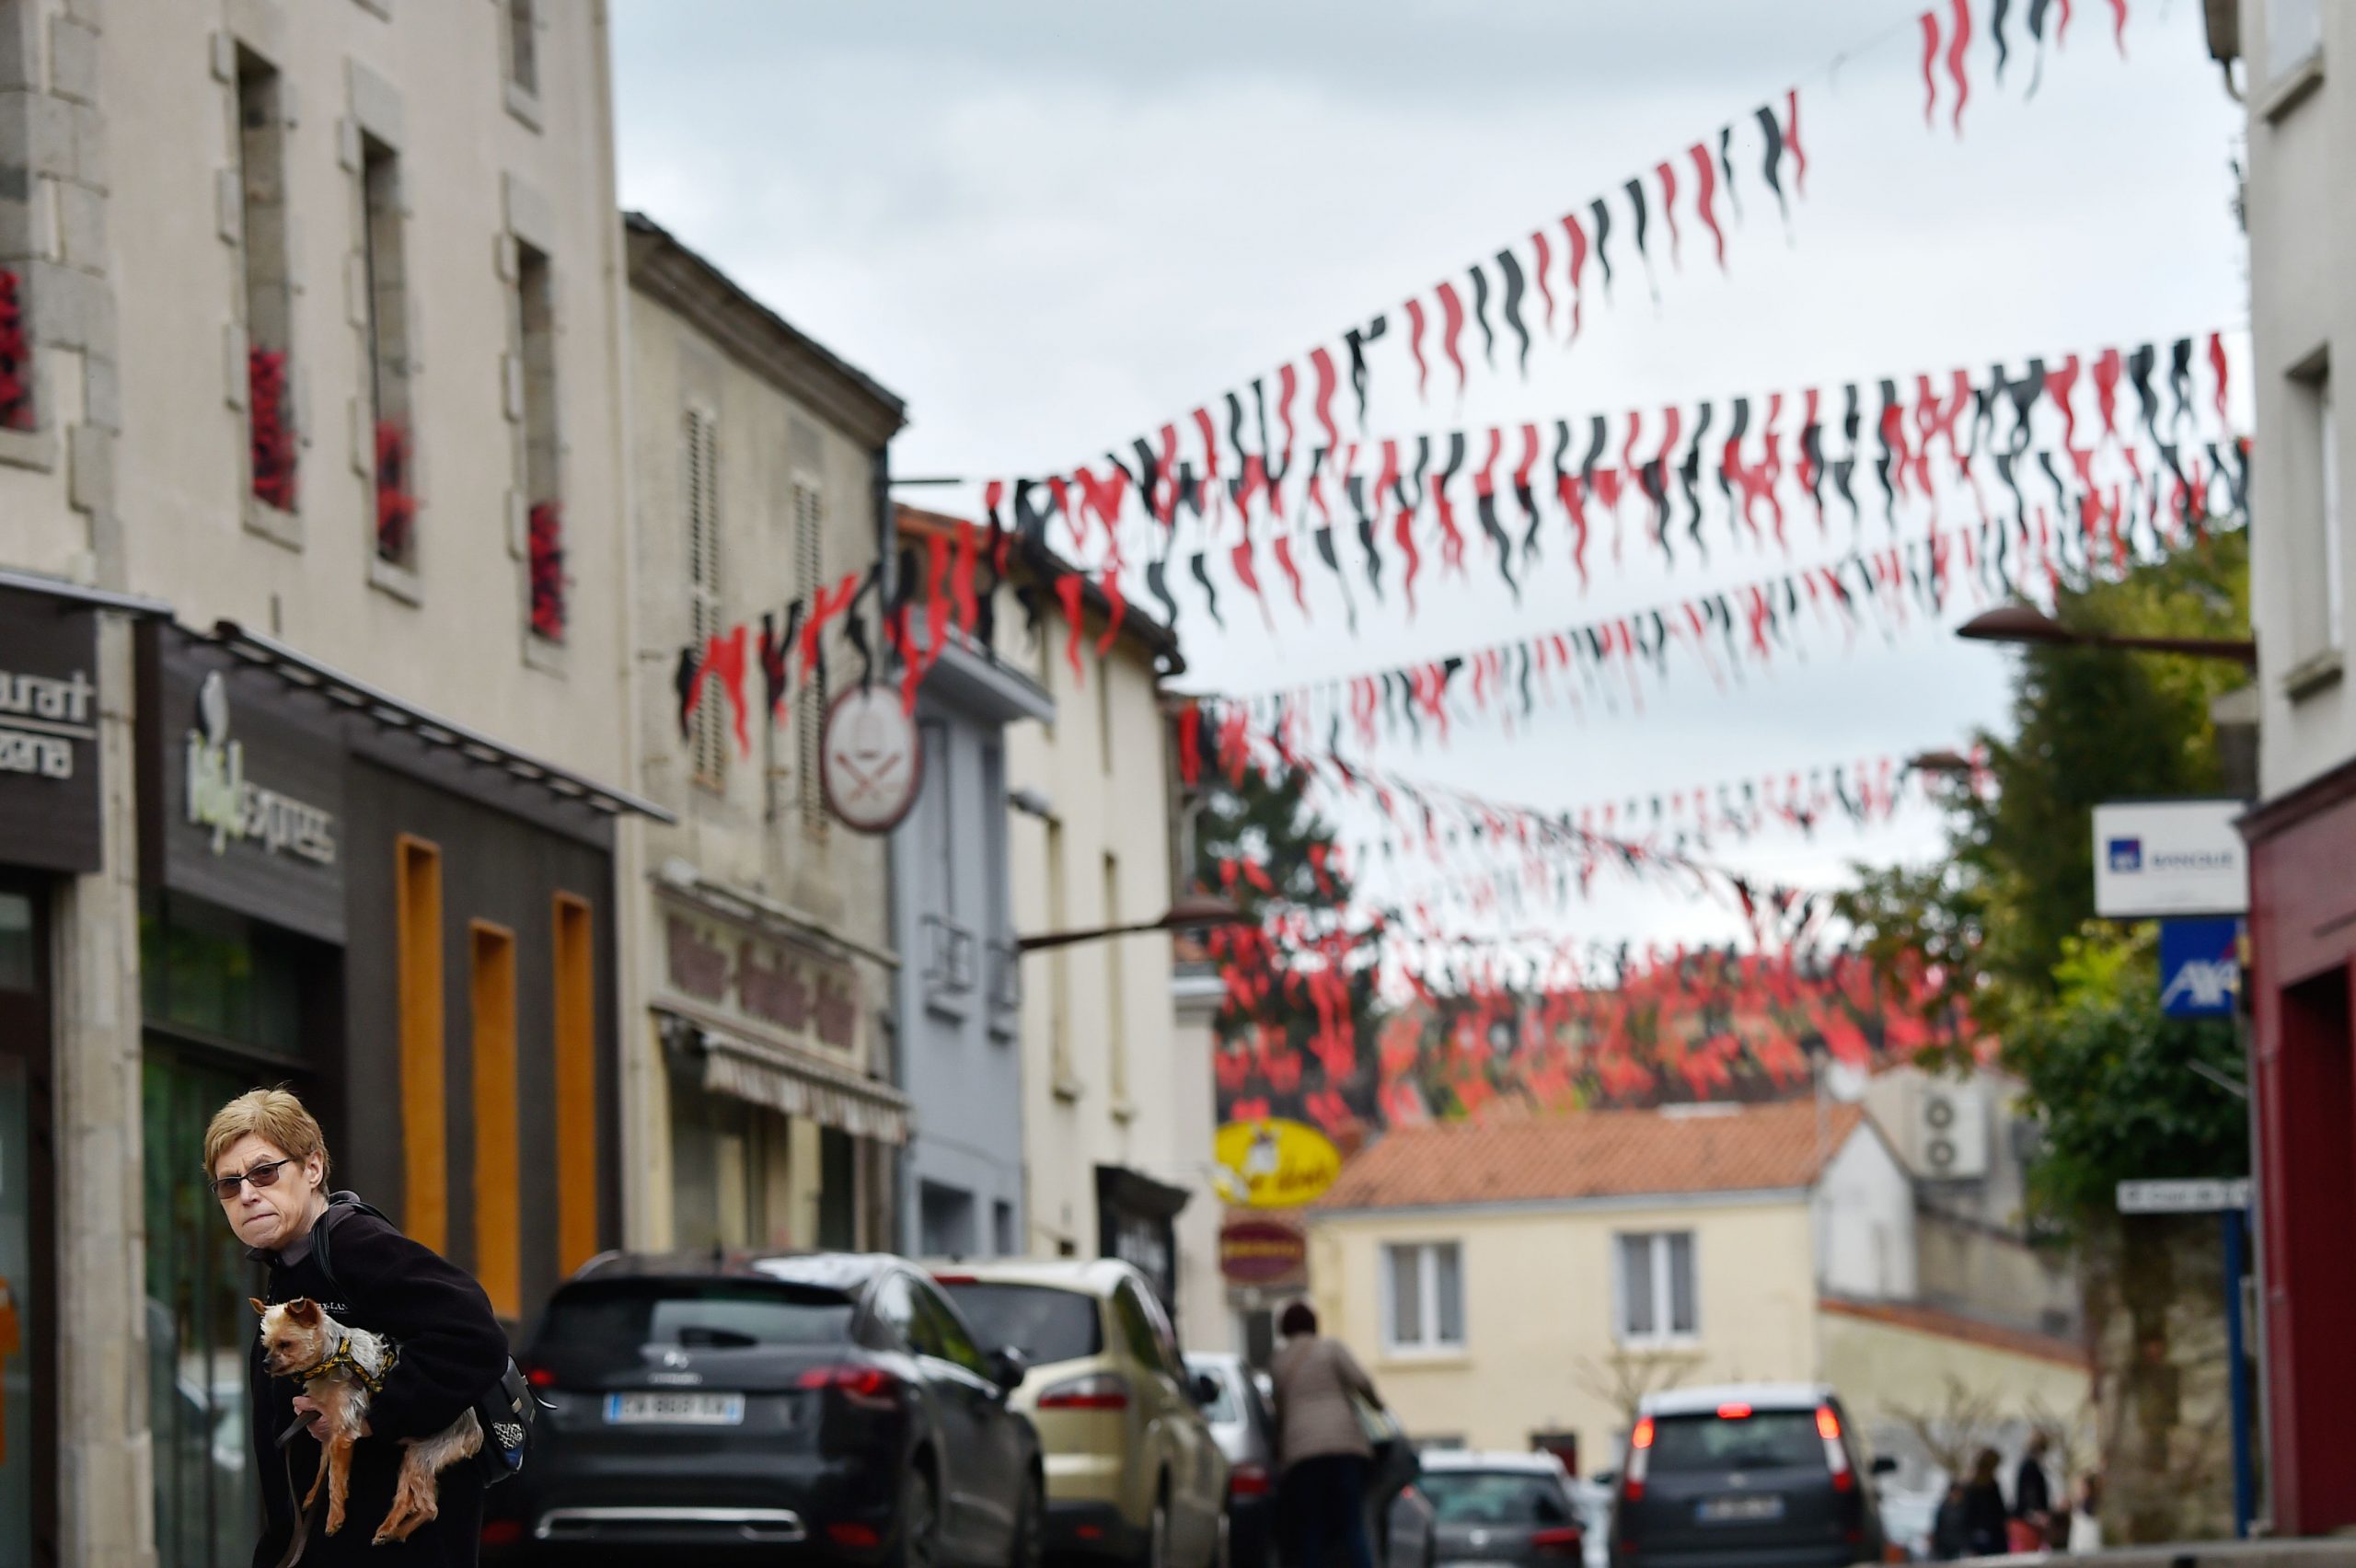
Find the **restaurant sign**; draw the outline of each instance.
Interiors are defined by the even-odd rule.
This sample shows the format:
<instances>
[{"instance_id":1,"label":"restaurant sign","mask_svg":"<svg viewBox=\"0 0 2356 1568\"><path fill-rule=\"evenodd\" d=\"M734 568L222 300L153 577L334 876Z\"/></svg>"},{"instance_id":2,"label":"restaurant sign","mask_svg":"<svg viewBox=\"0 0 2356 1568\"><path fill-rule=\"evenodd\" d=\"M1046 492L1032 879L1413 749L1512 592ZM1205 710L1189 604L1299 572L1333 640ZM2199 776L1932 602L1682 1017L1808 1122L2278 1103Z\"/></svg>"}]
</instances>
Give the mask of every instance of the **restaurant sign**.
<instances>
[{"instance_id":1,"label":"restaurant sign","mask_svg":"<svg viewBox=\"0 0 2356 1568\"><path fill-rule=\"evenodd\" d=\"M0 863L85 874L103 864L98 734L97 621L95 611L37 594L0 594Z\"/></svg>"},{"instance_id":2,"label":"restaurant sign","mask_svg":"<svg viewBox=\"0 0 2356 1568\"><path fill-rule=\"evenodd\" d=\"M666 966L671 988L681 996L771 1037L785 1036L793 1043L850 1053L858 1046L859 981L849 964L703 915L672 907L664 911Z\"/></svg>"}]
</instances>

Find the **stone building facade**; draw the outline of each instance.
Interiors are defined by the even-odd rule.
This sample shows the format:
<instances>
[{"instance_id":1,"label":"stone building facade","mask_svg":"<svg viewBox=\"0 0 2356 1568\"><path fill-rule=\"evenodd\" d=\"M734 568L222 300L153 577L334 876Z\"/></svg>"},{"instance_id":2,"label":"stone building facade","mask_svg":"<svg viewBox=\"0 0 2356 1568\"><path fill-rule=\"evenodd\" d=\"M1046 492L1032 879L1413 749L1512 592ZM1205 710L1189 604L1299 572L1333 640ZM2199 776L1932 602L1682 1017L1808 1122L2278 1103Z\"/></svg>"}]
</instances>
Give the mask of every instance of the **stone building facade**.
<instances>
[{"instance_id":1,"label":"stone building facade","mask_svg":"<svg viewBox=\"0 0 2356 1568\"><path fill-rule=\"evenodd\" d=\"M827 698L857 674L838 624L825 634L821 672L772 707L762 671L746 672L748 720L741 732L716 681L683 724L675 678L678 651L758 623L782 636L788 603L877 569L893 540L889 517L878 513L889 440L905 421L898 398L781 320L648 217L627 220L629 279L641 788L678 819L646 835L647 882L632 891L647 1009L632 1025L626 1052L648 1245L884 1248L892 1242L895 1153L908 1136L905 1098L894 1083L889 1020L900 953L891 922L887 838L853 832L828 809L819 766Z\"/></svg>"},{"instance_id":2,"label":"stone building facade","mask_svg":"<svg viewBox=\"0 0 2356 1568\"><path fill-rule=\"evenodd\" d=\"M0 1159L24 1162L29 1180L0 1182L0 1562L114 1565L243 1561L237 1393L223 1366L250 1332L221 1305L248 1292L213 1249L186 1126L216 1094L284 1078L320 1101L350 1182L492 1280L514 1314L583 1248L621 1239L623 1192L593 1175L620 1137L613 1022L634 983L618 958L614 888L637 882L628 778L632 736L620 231L616 216L605 6L596 0L0 0L0 664L30 709L0 708L0 751L30 767L7 781L94 787L100 814L88 851L68 865L35 846L0 860L1 1009L35 1022L1 1045ZM171 849L196 830L180 770L229 745L310 782L282 790L314 812L303 843L220 832L195 855ZM557 1234L518 1236L510 1216L553 1170L572 1197ZM60 622L89 630L77 670L57 663ZM509 1114L525 1170L487 1157ZM357 1125L348 1108L387 1094L402 1113ZM299 918L270 902L272 883L306 887Z\"/></svg>"}]
</instances>

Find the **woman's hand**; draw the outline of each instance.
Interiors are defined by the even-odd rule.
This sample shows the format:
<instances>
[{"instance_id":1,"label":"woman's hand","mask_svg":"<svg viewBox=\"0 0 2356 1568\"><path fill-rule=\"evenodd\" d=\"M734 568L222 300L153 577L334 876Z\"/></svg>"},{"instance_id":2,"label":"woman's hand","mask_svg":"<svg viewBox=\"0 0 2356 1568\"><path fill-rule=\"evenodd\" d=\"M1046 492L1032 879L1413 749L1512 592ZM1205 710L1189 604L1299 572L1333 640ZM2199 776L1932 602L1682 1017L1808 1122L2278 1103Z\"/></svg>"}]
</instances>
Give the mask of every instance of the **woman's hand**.
<instances>
[{"instance_id":1,"label":"woman's hand","mask_svg":"<svg viewBox=\"0 0 2356 1568\"><path fill-rule=\"evenodd\" d=\"M329 1436L327 1412L306 1395L297 1395L293 1401L293 1408L296 1412L308 1418L308 1430L313 1438L324 1445ZM364 1419L357 1435L364 1437L371 1435L370 1425Z\"/></svg>"}]
</instances>

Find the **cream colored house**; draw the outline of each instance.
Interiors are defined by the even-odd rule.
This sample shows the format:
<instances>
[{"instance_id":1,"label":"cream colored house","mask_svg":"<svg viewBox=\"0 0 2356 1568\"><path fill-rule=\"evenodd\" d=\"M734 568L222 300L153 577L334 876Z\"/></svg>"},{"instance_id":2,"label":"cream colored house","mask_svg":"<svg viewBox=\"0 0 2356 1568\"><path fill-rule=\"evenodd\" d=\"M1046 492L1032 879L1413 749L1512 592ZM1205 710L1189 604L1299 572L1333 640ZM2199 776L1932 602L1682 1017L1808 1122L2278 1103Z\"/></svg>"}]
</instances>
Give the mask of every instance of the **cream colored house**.
<instances>
[{"instance_id":1,"label":"cream colored house","mask_svg":"<svg viewBox=\"0 0 2356 1568\"><path fill-rule=\"evenodd\" d=\"M1673 1384L1815 1379L1825 1366L1819 1303L1827 1294L1871 1301L1911 1293L1913 1188L1887 1141L1858 1108L1794 1104L1610 1112L1484 1125L1396 1129L1349 1163L1337 1185L1310 1213L1312 1297L1327 1327L1357 1352L1412 1434L1422 1440L1518 1450L1542 1439L1594 1471L1611 1461L1635 1394Z\"/></svg>"},{"instance_id":2,"label":"cream colored house","mask_svg":"<svg viewBox=\"0 0 2356 1568\"><path fill-rule=\"evenodd\" d=\"M784 627L789 602L876 566L892 535L876 510L888 442L906 418L900 399L766 308L650 218L632 213L626 222L632 295L629 325L641 788L678 819L646 831L647 882L631 892L648 1009L623 1035L647 1246L887 1248L892 1242L892 1159L908 1127L884 1032L898 959L891 939L887 838L849 831L827 809L817 766L826 697L822 675L770 715L761 670L745 674L751 717L741 744L724 694L714 685L682 730L674 682L677 651L746 623ZM837 691L849 654L837 628L824 639Z\"/></svg>"},{"instance_id":3,"label":"cream colored house","mask_svg":"<svg viewBox=\"0 0 2356 1568\"><path fill-rule=\"evenodd\" d=\"M1119 1255L1138 1263L1172 1293L1178 1327L1189 1349L1224 1348L1229 1332L1217 1263L1218 1204L1208 1182L1215 1105L1207 1035L1178 1030L1168 934L1150 930L1035 953L1022 959L1021 1036L1030 1251L1040 1255ZM1173 894L1172 769L1158 682L1181 666L1173 637L1130 606L1121 634L1100 658L1109 605L1092 588L1084 607L1077 671L1071 655L1073 633L1049 593L1037 589L1042 608L1035 638L1011 592L999 610L999 646L1052 696L1055 720L1014 725L1006 735L1007 779L1013 809L1010 850L1016 930L1023 935L1149 924L1170 910ZM1015 562L1015 578L1035 583L1045 556L1027 543Z\"/></svg>"}]
</instances>

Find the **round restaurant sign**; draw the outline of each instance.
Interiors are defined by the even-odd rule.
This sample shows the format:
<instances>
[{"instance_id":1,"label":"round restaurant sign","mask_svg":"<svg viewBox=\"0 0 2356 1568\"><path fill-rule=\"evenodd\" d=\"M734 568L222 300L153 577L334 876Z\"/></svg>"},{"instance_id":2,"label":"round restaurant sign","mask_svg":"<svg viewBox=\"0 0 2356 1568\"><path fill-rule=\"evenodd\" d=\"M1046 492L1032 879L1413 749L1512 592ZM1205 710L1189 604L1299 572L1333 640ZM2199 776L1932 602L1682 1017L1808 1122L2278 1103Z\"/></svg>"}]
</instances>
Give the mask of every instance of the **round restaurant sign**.
<instances>
[{"instance_id":1,"label":"round restaurant sign","mask_svg":"<svg viewBox=\"0 0 2356 1568\"><path fill-rule=\"evenodd\" d=\"M1215 1149L1222 1197L1230 1204L1254 1208L1291 1208L1304 1206L1322 1195L1339 1177L1342 1162L1340 1151L1321 1131L1308 1124L1285 1119L1228 1122L1216 1134Z\"/></svg>"},{"instance_id":2,"label":"round restaurant sign","mask_svg":"<svg viewBox=\"0 0 2356 1568\"><path fill-rule=\"evenodd\" d=\"M920 786L923 762L920 732L913 716L906 711L896 687L880 686L853 687L836 699L828 709L822 735L820 763L821 781L826 803L834 814L855 832L887 834L906 817L915 802Z\"/></svg>"},{"instance_id":3,"label":"round restaurant sign","mask_svg":"<svg viewBox=\"0 0 2356 1568\"><path fill-rule=\"evenodd\" d=\"M1290 1225L1265 1219L1238 1218L1227 1222L1219 1237L1219 1261L1223 1277L1238 1285L1268 1285L1297 1278L1307 1266L1307 1242L1300 1231Z\"/></svg>"}]
</instances>

